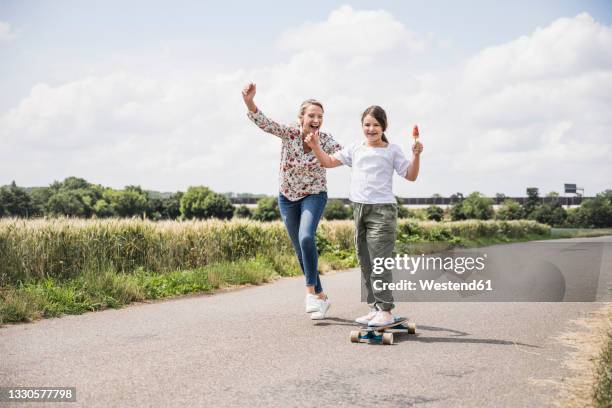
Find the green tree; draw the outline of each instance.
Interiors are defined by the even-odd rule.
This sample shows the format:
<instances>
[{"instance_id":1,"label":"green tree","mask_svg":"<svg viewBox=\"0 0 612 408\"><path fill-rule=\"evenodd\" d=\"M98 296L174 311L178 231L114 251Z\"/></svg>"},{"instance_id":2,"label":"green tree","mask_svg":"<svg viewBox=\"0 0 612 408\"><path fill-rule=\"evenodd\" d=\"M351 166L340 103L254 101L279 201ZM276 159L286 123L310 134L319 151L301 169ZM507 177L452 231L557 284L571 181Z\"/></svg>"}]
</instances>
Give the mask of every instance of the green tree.
<instances>
[{"instance_id":1,"label":"green tree","mask_svg":"<svg viewBox=\"0 0 612 408\"><path fill-rule=\"evenodd\" d=\"M233 207L230 201L224 195L216 193L204 186L192 186L181 196L180 207L181 215L185 218L190 219L194 218L203 219L215 217L215 218L228 219L233 218Z\"/></svg>"},{"instance_id":2,"label":"green tree","mask_svg":"<svg viewBox=\"0 0 612 408\"><path fill-rule=\"evenodd\" d=\"M261 221L271 221L280 219L280 212L278 206L278 202L276 198L272 197L265 197L258 200L256 209L253 214L253 219Z\"/></svg>"},{"instance_id":3,"label":"green tree","mask_svg":"<svg viewBox=\"0 0 612 408\"><path fill-rule=\"evenodd\" d=\"M234 214L234 210L233 206L230 201L225 195L213 192L207 196L204 200L204 218L208 218L231 219Z\"/></svg>"},{"instance_id":4,"label":"green tree","mask_svg":"<svg viewBox=\"0 0 612 408\"><path fill-rule=\"evenodd\" d=\"M4 186L0 188L0 216L10 216L26 218L32 216L35 212L35 208L29 195L26 190L16 185L15 180L8 186Z\"/></svg>"},{"instance_id":5,"label":"green tree","mask_svg":"<svg viewBox=\"0 0 612 408\"><path fill-rule=\"evenodd\" d=\"M493 203L491 199L484 196L478 192L472 192L464 201L463 199L462 208L466 218L471 219L487 220L492 218L494 213L492 205Z\"/></svg>"},{"instance_id":6,"label":"green tree","mask_svg":"<svg viewBox=\"0 0 612 408\"><path fill-rule=\"evenodd\" d=\"M96 216L100 218L104 218L116 216L112 206L105 200L103 199L99 199L95 204L93 209Z\"/></svg>"},{"instance_id":7,"label":"green tree","mask_svg":"<svg viewBox=\"0 0 612 408\"><path fill-rule=\"evenodd\" d=\"M426 208L426 213L427 219L436 221L440 221L442 220L444 215L444 211L441 207L433 205Z\"/></svg>"},{"instance_id":8,"label":"green tree","mask_svg":"<svg viewBox=\"0 0 612 408\"><path fill-rule=\"evenodd\" d=\"M534 209L531 213L529 218L541 223L547 224L551 226L560 226L564 225L567 217L567 214L564 208L558 203L548 203L540 205Z\"/></svg>"},{"instance_id":9,"label":"green tree","mask_svg":"<svg viewBox=\"0 0 612 408\"><path fill-rule=\"evenodd\" d=\"M583 225L584 226L595 228L603 228L612 227L612 190L605 190L604 192L597 194L594 198L585 200L578 209L578 217Z\"/></svg>"},{"instance_id":10,"label":"green tree","mask_svg":"<svg viewBox=\"0 0 612 408\"><path fill-rule=\"evenodd\" d=\"M541 203L539 196L538 188L532 187L526 189L527 195L527 199L523 207L524 216L530 218L531 214Z\"/></svg>"},{"instance_id":11,"label":"green tree","mask_svg":"<svg viewBox=\"0 0 612 408\"><path fill-rule=\"evenodd\" d=\"M46 205L46 211L49 215L56 216L65 215L63 216L78 217L83 217L85 214L85 205L82 200L81 196L73 191L67 190L60 190L50 197Z\"/></svg>"},{"instance_id":12,"label":"green tree","mask_svg":"<svg viewBox=\"0 0 612 408\"><path fill-rule=\"evenodd\" d=\"M187 219L198 218L204 218L204 201L207 196L213 192L210 189L204 186L190 186L183 195L180 202L180 212L182 217Z\"/></svg>"},{"instance_id":13,"label":"green tree","mask_svg":"<svg viewBox=\"0 0 612 408\"><path fill-rule=\"evenodd\" d=\"M180 215L180 203L183 193L178 191L177 193L173 194L169 197L162 199L163 207L162 218L167 219L177 219Z\"/></svg>"},{"instance_id":14,"label":"green tree","mask_svg":"<svg viewBox=\"0 0 612 408\"><path fill-rule=\"evenodd\" d=\"M126 190L116 190L108 188L103 194L103 198L111 207L115 215L122 217L142 216L147 207L147 199L146 194L139 189L127 187Z\"/></svg>"},{"instance_id":15,"label":"green tree","mask_svg":"<svg viewBox=\"0 0 612 408\"><path fill-rule=\"evenodd\" d=\"M450 213L451 219L452 221L456 221L468 219L463 210L463 204L462 202L458 202L451 206Z\"/></svg>"},{"instance_id":16,"label":"green tree","mask_svg":"<svg viewBox=\"0 0 612 408\"><path fill-rule=\"evenodd\" d=\"M236 217L243 218L251 218L253 214L251 210L245 205L239 205L241 206L235 208L235 212L234 213Z\"/></svg>"},{"instance_id":17,"label":"green tree","mask_svg":"<svg viewBox=\"0 0 612 408\"><path fill-rule=\"evenodd\" d=\"M84 179L75 177L67 177L61 184L60 189L71 190L78 190L80 189L85 190L89 188L91 184Z\"/></svg>"},{"instance_id":18,"label":"green tree","mask_svg":"<svg viewBox=\"0 0 612 408\"><path fill-rule=\"evenodd\" d=\"M494 217L499 220L516 220L523 219L524 217L523 209L520 204L516 201L511 199L505 199L498 209Z\"/></svg>"},{"instance_id":19,"label":"green tree","mask_svg":"<svg viewBox=\"0 0 612 408\"><path fill-rule=\"evenodd\" d=\"M35 187L30 190L29 194L31 198L33 207L33 216L42 216L46 214L47 203L49 199L53 194L53 190L48 187Z\"/></svg>"},{"instance_id":20,"label":"green tree","mask_svg":"<svg viewBox=\"0 0 612 408\"><path fill-rule=\"evenodd\" d=\"M149 197L147 203L145 212L148 219L154 220L154 221L162 219L164 210L162 198L156 198L158 197L153 198Z\"/></svg>"},{"instance_id":21,"label":"green tree","mask_svg":"<svg viewBox=\"0 0 612 408\"><path fill-rule=\"evenodd\" d=\"M491 199L483 196L480 192L473 192L466 198L460 202L453 205L451 209L451 219L454 221L466 219L475 219L486 220L491 219L494 213L492 205L493 203Z\"/></svg>"},{"instance_id":22,"label":"green tree","mask_svg":"<svg viewBox=\"0 0 612 408\"><path fill-rule=\"evenodd\" d=\"M339 220L350 219L351 215L351 209L342 202L344 201L337 199L330 199L327 203L323 213L323 217L328 220Z\"/></svg>"}]
</instances>

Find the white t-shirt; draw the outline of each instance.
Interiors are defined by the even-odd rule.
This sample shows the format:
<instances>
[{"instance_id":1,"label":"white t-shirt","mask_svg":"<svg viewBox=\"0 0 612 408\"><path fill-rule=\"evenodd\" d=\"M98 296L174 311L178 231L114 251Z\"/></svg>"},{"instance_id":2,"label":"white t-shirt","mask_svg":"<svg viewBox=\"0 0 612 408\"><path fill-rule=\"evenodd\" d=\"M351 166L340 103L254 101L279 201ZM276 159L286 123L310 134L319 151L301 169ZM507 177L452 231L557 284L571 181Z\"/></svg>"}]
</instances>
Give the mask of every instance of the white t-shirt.
<instances>
[{"instance_id":1,"label":"white t-shirt","mask_svg":"<svg viewBox=\"0 0 612 408\"><path fill-rule=\"evenodd\" d=\"M349 199L354 202L368 204L376 204L397 203L392 190L393 170L401 177L405 177L407 170L411 163L406 157L399 146L395 144L389 144L385 147L370 147L363 143L354 143L333 154L333 156L344 164L352 168Z\"/></svg>"}]
</instances>

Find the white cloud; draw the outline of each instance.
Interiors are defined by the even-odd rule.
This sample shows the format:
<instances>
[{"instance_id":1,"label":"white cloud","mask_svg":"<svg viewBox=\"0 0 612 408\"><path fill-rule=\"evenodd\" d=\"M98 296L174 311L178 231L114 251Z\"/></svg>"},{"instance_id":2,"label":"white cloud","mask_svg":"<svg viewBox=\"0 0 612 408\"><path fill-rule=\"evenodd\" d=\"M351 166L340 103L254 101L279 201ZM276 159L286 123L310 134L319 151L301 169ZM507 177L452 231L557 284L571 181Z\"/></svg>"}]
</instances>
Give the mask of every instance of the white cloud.
<instances>
[{"instance_id":1,"label":"white cloud","mask_svg":"<svg viewBox=\"0 0 612 408\"><path fill-rule=\"evenodd\" d=\"M406 50L420 50L424 44L400 22L395 19L390 13L384 10L355 10L347 4L331 12L327 20L322 22L306 23L295 29L289 30L282 35L279 41L279 46L283 49L294 51L317 51L337 56L359 57L388 51L398 48L402 48Z\"/></svg>"},{"instance_id":2,"label":"white cloud","mask_svg":"<svg viewBox=\"0 0 612 408\"><path fill-rule=\"evenodd\" d=\"M487 193L522 194L528 185L540 186L542 191L559 190L563 182L583 183L589 195L610 186L610 144L612 92L611 28L595 21L586 14L561 19L520 38L481 51L460 67L452 67L445 72L424 72L414 69L410 53L403 52L417 43L413 34L386 11L360 11L344 6L332 12L326 21L307 24L282 36L280 42L294 52L287 61L214 75L181 71L173 75L148 75L127 71L76 79L57 86L37 84L19 105L0 116L0 138L5 146L0 152L0 173L22 185L41 185L72 174L96 182L119 187L130 183L163 190L183 189L190 185L205 184L218 191L276 192L280 140L262 132L249 122L239 93L248 80L258 82L256 102L267 115L285 124L295 120L300 101L314 96L325 104L325 128L344 144L362 138L359 121L362 110L374 103L386 108L390 124L388 136L408 152L412 125L419 123L425 148L421 175L417 184L395 181L397 195L414 196L476 190ZM329 170L330 197L347 196L349 169ZM336 51L344 58L329 58ZM20 157L33 158L26 163Z\"/></svg>"},{"instance_id":3,"label":"white cloud","mask_svg":"<svg viewBox=\"0 0 612 408\"><path fill-rule=\"evenodd\" d=\"M469 61L466 68L466 85L473 89L480 90L496 89L501 85L511 85L517 82L532 80L545 80L565 78L603 70L608 71L612 65L612 27L599 24L586 12L571 18L560 18L547 27L538 29L529 36L523 36L511 42L485 49Z\"/></svg>"},{"instance_id":4,"label":"white cloud","mask_svg":"<svg viewBox=\"0 0 612 408\"><path fill-rule=\"evenodd\" d=\"M10 24L5 22L0 21L0 42L12 40L16 38L16 34L12 29Z\"/></svg>"}]
</instances>

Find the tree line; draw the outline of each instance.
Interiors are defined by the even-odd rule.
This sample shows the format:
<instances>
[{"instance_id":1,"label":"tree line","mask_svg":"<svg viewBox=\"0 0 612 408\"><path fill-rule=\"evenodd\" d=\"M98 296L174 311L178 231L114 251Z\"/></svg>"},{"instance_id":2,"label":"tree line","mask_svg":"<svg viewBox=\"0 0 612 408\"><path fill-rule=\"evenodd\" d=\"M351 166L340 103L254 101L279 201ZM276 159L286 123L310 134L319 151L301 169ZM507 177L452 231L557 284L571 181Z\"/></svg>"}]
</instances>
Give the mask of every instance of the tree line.
<instances>
[{"instance_id":1,"label":"tree line","mask_svg":"<svg viewBox=\"0 0 612 408\"><path fill-rule=\"evenodd\" d=\"M81 178L69 177L60 182L56 181L48 187L25 188L17 186L14 181L9 185L0 187L0 217L16 217L29 218L63 216L88 218L135 217L159 220L205 219L209 218L230 219L234 217L268 221L281 219L276 197L263 197L258 200L256 208L251 209L244 205L234 207L226 195L215 192L204 186L191 186L184 192L165 194L143 190L140 186L127 186L121 190L90 183ZM511 199L505 199L495 212L492 200L475 191L464 198L460 194L458 202L446 209L433 205L423 209L410 209L398 205L398 217L403 218L415 218L439 221L444 220L487 219L507 220L530 219L556 227L612 227L612 190L607 190L590 199L584 200L579 208L565 209L558 199L558 193L548 193L549 202L543 203L536 188L529 188L527 201L523 205ZM325 209L323 217L330 220L352 218L352 207L339 200L330 199Z\"/></svg>"}]
</instances>

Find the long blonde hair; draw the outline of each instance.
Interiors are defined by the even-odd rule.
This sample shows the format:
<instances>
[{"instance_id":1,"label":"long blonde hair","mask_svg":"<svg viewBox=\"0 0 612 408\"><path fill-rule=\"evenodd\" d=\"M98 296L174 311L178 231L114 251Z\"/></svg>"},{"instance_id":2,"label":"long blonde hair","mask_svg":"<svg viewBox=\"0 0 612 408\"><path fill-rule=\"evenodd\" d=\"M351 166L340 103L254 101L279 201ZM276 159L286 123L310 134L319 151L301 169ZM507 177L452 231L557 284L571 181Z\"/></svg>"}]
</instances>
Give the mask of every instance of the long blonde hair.
<instances>
[{"instance_id":1,"label":"long blonde hair","mask_svg":"<svg viewBox=\"0 0 612 408\"><path fill-rule=\"evenodd\" d=\"M298 117L298 121L296 123L296 127L301 128L302 127L305 110L308 106L313 105L320 107L323 112L324 110L323 106L321 102L315 99L308 99L303 102L300 106Z\"/></svg>"}]
</instances>

